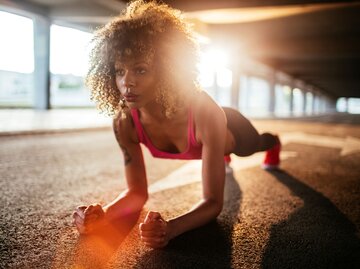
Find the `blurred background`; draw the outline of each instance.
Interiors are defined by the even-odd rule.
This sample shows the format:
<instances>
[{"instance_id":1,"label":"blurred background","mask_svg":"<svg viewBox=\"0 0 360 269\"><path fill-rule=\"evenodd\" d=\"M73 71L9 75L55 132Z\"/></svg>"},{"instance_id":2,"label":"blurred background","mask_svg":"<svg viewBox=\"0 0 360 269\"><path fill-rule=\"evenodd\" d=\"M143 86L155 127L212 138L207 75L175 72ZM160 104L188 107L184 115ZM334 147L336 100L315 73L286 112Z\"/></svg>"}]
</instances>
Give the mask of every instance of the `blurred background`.
<instances>
[{"instance_id":1,"label":"blurred background","mask_svg":"<svg viewBox=\"0 0 360 269\"><path fill-rule=\"evenodd\" d=\"M221 105L235 107L249 117L308 117L332 113L360 113L360 1L314 1L248 0L240 1L226 0L221 1L207 0L175 0L164 2L183 11L186 18L192 23L201 47L201 60L198 66L200 73L199 79L203 88ZM90 49L89 45L94 29L106 23L119 13L129 1L111 0L26 0L20 1L0 0L0 111L29 111L48 111L52 109L95 109L89 98L89 92L84 85L84 78L87 68L87 56Z\"/></svg>"}]
</instances>

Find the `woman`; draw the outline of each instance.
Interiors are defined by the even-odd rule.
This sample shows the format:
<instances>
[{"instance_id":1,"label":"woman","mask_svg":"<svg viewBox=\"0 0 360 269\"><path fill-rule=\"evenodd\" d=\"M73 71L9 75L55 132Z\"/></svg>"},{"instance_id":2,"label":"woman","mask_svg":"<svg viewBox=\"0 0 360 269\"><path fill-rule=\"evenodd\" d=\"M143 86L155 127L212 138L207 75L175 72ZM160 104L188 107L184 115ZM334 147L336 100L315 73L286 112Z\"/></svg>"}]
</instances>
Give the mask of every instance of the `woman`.
<instances>
[{"instance_id":1,"label":"woman","mask_svg":"<svg viewBox=\"0 0 360 269\"><path fill-rule=\"evenodd\" d=\"M116 138L124 155L127 190L111 203L103 207L99 204L79 207L74 213L74 221L80 233L87 233L109 221L141 210L148 198L146 174L140 143L144 143L155 157L177 159L202 159L203 199L187 213L167 221L157 212L149 212L145 220L139 226L141 239L146 245L155 248L163 247L173 238L185 232L203 225L217 217L222 210L225 173L224 156L234 153L239 156L247 156L259 151L269 150L266 157L271 159L268 168L279 164L280 143L277 137L267 133L259 135L250 122L234 109L220 107L197 85L197 45L188 26L184 21L179 12L165 5L152 2L135 1L130 4L124 13L95 33L93 49L91 55L91 65L87 77L87 84L92 92L92 97L100 109L114 116L113 127Z\"/></svg>"}]
</instances>

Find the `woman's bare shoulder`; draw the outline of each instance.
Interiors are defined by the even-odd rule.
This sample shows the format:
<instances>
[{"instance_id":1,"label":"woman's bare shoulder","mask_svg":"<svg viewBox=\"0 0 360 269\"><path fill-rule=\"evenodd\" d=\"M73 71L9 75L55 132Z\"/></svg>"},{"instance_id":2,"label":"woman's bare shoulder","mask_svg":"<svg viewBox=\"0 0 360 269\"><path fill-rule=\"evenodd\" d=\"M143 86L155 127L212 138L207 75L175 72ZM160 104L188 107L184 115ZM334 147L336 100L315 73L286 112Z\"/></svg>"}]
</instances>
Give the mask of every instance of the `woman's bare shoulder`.
<instances>
[{"instance_id":1,"label":"woman's bare shoulder","mask_svg":"<svg viewBox=\"0 0 360 269\"><path fill-rule=\"evenodd\" d=\"M130 110L126 110L125 113L125 117L123 117L120 113L113 118L113 128L115 136L118 141L126 142L139 143L135 127L132 116Z\"/></svg>"},{"instance_id":2,"label":"woman's bare shoulder","mask_svg":"<svg viewBox=\"0 0 360 269\"><path fill-rule=\"evenodd\" d=\"M217 118L217 114L218 115L222 118L223 111L221 107L214 101L212 97L207 94L206 92L202 91L194 98L193 108L194 112L194 117L200 120L212 119Z\"/></svg>"},{"instance_id":3,"label":"woman's bare shoulder","mask_svg":"<svg viewBox=\"0 0 360 269\"><path fill-rule=\"evenodd\" d=\"M203 141L205 136L206 136L210 133L213 133L214 129L220 129L226 127L226 118L224 113L221 107L205 92L201 92L196 100L193 105L194 109L194 119L196 132L196 136L199 141Z\"/></svg>"}]
</instances>

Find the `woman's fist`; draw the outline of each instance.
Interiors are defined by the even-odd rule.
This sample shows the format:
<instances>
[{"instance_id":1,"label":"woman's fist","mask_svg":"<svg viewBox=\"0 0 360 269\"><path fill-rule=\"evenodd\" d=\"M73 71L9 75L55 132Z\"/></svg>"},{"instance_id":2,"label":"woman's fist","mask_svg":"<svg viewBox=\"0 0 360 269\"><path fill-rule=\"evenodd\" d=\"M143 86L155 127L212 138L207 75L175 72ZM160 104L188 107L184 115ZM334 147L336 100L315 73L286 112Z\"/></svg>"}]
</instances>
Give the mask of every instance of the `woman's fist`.
<instances>
[{"instance_id":1,"label":"woman's fist","mask_svg":"<svg viewBox=\"0 0 360 269\"><path fill-rule=\"evenodd\" d=\"M142 242L147 246L154 248L161 248L166 246L170 240L169 236L168 227L168 222L163 219L161 215L157 212L149 211L146 217L145 216L144 222L139 225L139 229Z\"/></svg>"},{"instance_id":2,"label":"woman's fist","mask_svg":"<svg viewBox=\"0 0 360 269\"><path fill-rule=\"evenodd\" d=\"M103 209L100 204L92 204L94 205L84 206L79 206L73 213L73 222L76 226L80 234L85 234L90 233L98 227L103 220L104 218L104 213Z\"/></svg>"}]
</instances>

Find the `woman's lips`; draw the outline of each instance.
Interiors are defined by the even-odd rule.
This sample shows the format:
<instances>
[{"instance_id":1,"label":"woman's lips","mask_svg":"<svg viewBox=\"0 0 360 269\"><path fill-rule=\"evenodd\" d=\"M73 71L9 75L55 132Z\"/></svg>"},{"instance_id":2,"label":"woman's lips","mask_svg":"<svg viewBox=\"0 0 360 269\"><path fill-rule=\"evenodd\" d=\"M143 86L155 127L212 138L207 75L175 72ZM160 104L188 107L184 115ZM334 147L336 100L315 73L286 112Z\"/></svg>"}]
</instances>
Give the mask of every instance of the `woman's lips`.
<instances>
[{"instance_id":1,"label":"woman's lips","mask_svg":"<svg viewBox=\"0 0 360 269\"><path fill-rule=\"evenodd\" d=\"M127 102L135 102L138 96L139 95L131 94L126 94L125 93L124 98Z\"/></svg>"}]
</instances>

